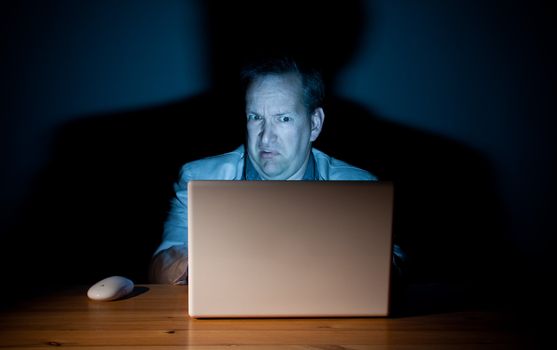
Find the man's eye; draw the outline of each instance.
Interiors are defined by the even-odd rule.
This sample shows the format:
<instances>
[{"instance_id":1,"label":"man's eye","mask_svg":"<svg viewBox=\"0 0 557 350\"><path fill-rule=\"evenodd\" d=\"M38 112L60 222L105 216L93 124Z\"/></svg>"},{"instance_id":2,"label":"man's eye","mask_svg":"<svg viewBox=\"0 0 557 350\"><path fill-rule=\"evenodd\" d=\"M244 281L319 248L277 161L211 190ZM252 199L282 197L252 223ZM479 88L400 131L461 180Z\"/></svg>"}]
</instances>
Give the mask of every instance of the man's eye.
<instances>
[{"instance_id":1,"label":"man's eye","mask_svg":"<svg viewBox=\"0 0 557 350\"><path fill-rule=\"evenodd\" d=\"M289 122L293 119L291 117L287 116L282 116L278 119L282 122Z\"/></svg>"},{"instance_id":2,"label":"man's eye","mask_svg":"<svg viewBox=\"0 0 557 350\"><path fill-rule=\"evenodd\" d=\"M256 121L261 119L262 118L258 115L253 114L249 114L248 116L248 120L252 121Z\"/></svg>"}]
</instances>

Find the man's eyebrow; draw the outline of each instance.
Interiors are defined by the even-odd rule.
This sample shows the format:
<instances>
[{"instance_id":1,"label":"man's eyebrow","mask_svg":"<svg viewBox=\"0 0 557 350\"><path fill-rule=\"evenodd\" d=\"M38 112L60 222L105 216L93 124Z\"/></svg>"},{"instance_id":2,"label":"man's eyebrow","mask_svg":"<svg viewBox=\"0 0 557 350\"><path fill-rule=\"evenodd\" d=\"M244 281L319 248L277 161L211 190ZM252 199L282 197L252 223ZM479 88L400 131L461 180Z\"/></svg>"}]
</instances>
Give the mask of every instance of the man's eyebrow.
<instances>
[{"instance_id":1,"label":"man's eyebrow","mask_svg":"<svg viewBox=\"0 0 557 350\"><path fill-rule=\"evenodd\" d=\"M281 113L277 113L270 115L273 116L284 116L293 114L293 112L279 112ZM257 112L248 110L247 109L246 114L252 114L256 115L261 116L261 114Z\"/></svg>"}]
</instances>

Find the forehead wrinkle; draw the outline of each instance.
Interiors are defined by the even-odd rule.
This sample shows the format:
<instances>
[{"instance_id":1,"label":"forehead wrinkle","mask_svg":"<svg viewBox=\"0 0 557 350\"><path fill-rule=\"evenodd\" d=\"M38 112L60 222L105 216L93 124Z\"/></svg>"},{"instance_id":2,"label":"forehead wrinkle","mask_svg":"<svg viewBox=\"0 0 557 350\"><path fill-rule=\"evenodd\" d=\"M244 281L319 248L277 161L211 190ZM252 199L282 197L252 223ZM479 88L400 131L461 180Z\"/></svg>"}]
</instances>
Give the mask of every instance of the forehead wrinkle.
<instances>
[{"instance_id":1,"label":"forehead wrinkle","mask_svg":"<svg viewBox=\"0 0 557 350\"><path fill-rule=\"evenodd\" d=\"M248 106L248 112L256 114L262 116L279 116L283 115L292 114L296 112L296 105L294 105L288 101L285 101L285 103L277 103L273 101L272 103L261 103L256 105L252 104Z\"/></svg>"},{"instance_id":2,"label":"forehead wrinkle","mask_svg":"<svg viewBox=\"0 0 557 350\"><path fill-rule=\"evenodd\" d=\"M290 113L295 113L299 103L303 108L303 102L300 89L302 88L300 78L293 74L288 74L284 75L267 75L259 78L254 81L247 91L246 100L246 108L250 113L254 113L262 116L267 115L273 116L284 115Z\"/></svg>"}]
</instances>

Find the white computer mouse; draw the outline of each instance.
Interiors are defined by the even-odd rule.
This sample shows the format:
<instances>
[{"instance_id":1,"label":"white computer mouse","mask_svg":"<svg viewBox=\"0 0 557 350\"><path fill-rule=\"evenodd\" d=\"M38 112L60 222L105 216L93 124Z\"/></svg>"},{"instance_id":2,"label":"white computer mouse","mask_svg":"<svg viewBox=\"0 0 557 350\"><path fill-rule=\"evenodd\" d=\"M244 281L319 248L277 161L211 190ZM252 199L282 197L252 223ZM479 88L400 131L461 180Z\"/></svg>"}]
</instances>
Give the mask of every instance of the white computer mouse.
<instances>
[{"instance_id":1,"label":"white computer mouse","mask_svg":"<svg viewBox=\"0 0 557 350\"><path fill-rule=\"evenodd\" d=\"M134 288L134 283L130 279L120 276L111 276L99 281L90 287L86 295L92 300L105 301L115 300L126 296L132 292Z\"/></svg>"}]
</instances>

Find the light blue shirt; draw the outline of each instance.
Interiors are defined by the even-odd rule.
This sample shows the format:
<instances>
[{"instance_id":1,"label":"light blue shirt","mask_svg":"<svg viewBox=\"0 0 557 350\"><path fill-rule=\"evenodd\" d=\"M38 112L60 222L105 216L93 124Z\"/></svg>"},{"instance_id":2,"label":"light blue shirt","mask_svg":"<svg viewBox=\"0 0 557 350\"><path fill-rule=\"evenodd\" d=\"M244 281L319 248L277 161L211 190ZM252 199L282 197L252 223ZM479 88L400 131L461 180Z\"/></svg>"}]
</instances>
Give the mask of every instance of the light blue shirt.
<instances>
[{"instance_id":1,"label":"light blue shirt","mask_svg":"<svg viewBox=\"0 0 557 350\"><path fill-rule=\"evenodd\" d=\"M164 226L163 239L155 253L173 246L183 246L187 251L187 234L188 230L187 213L187 185L190 180L240 180L245 179L252 180L257 175L252 172L256 170L251 168L244 147L240 146L235 151L186 163L181 169L179 179L174 185L175 195L171 201L170 211ZM366 171L329 156L313 147L311 155L310 164L306 170L304 180L315 180L330 181L352 180L377 181L376 177Z\"/></svg>"}]
</instances>

